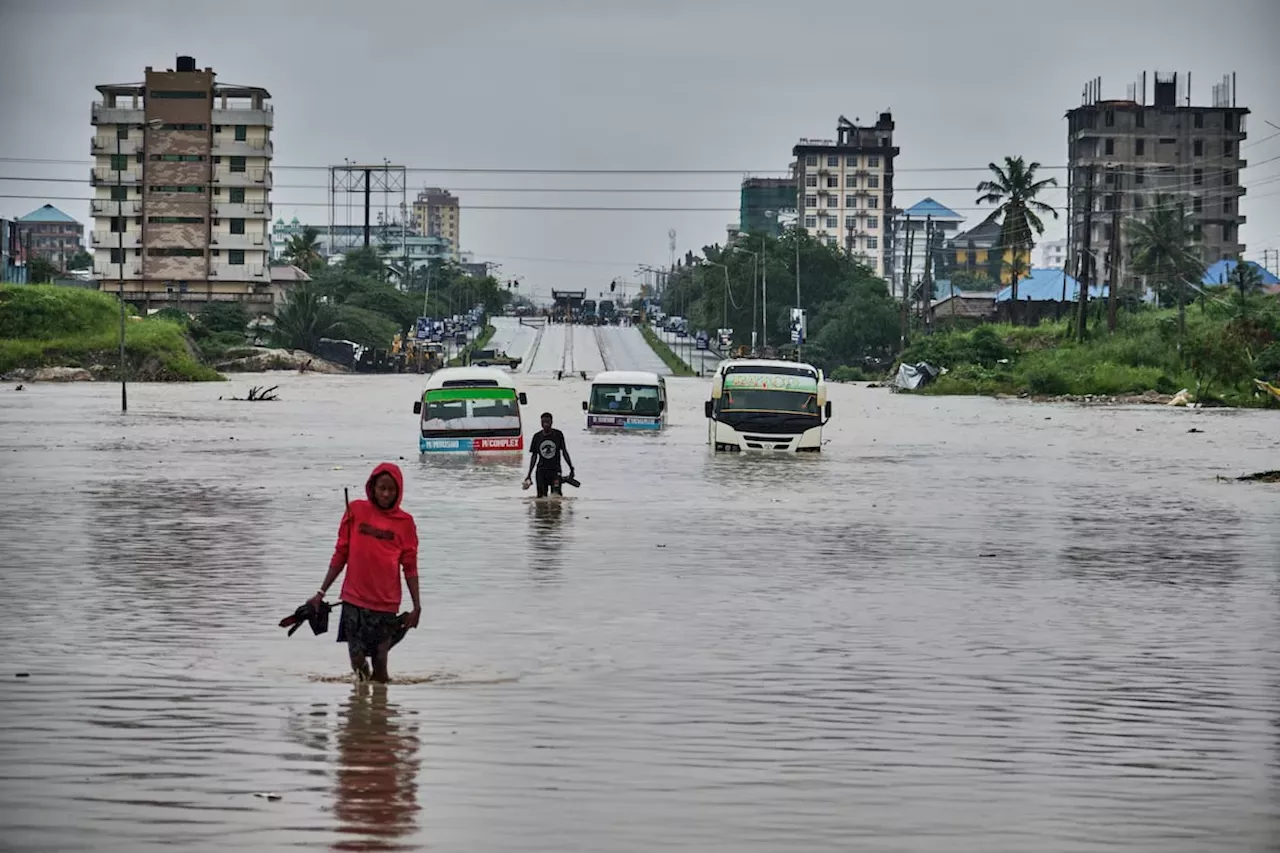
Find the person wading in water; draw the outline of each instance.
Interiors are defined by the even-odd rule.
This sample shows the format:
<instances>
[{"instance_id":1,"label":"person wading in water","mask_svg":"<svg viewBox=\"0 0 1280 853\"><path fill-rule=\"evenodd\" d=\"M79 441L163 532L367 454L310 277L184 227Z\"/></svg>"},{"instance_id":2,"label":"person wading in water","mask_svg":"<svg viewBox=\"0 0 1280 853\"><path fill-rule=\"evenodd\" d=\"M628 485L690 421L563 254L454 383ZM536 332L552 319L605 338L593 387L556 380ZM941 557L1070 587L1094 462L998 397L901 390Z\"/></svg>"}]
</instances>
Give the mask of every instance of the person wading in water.
<instances>
[{"instance_id":1,"label":"person wading in water","mask_svg":"<svg viewBox=\"0 0 1280 853\"><path fill-rule=\"evenodd\" d=\"M562 495L562 472L560 460L562 456L569 467L569 479L574 480L574 467L566 446L563 432L552 427L553 419L551 413L542 413L541 418L541 431L535 434L530 445L531 460L528 473L522 486L527 489L533 481L536 471L537 497L542 498L549 494Z\"/></svg>"}]
</instances>

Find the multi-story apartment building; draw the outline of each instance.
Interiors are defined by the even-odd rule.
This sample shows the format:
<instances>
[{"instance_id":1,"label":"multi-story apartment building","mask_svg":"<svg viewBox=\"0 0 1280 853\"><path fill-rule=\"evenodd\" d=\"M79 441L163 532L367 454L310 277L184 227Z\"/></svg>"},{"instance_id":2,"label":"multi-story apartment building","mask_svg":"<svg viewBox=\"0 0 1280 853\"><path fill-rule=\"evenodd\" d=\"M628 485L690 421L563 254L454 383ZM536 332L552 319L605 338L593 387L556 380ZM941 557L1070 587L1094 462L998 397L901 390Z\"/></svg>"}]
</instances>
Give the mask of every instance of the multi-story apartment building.
<instances>
[{"instance_id":1,"label":"multi-story apartment building","mask_svg":"<svg viewBox=\"0 0 1280 853\"><path fill-rule=\"evenodd\" d=\"M842 116L838 119L837 139L801 139L793 149L794 160L792 168L797 187L797 209L800 225L809 233L862 259L880 276L890 280L893 274L893 189L894 159L900 151L893 144L894 123L890 112L880 114L875 126L859 127Z\"/></svg>"},{"instance_id":2,"label":"multi-story apartment building","mask_svg":"<svg viewBox=\"0 0 1280 853\"><path fill-rule=\"evenodd\" d=\"M102 100L92 104L94 166L91 170L94 270L102 288L116 290L122 280L126 301L147 305L172 300L184 303L235 300L270 304L269 237L273 114L266 89L218 84L213 69L197 70L194 58L179 55L175 69L160 71L147 67L143 84L98 85Z\"/></svg>"},{"instance_id":3,"label":"multi-story apartment building","mask_svg":"<svg viewBox=\"0 0 1280 853\"><path fill-rule=\"evenodd\" d=\"M84 226L77 220L50 204L46 204L17 220L18 238L30 258L41 258L51 262L61 270L66 268L66 264L84 249L83 244Z\"/></svg>"},{"instance_id":4,"label":"multi-story apartment building","mask_svg":"<svg viewBox=\"0 0 1280 853\"><path fill-rule=\"evenodd\" d=\"M1057 269L1062 269L1067 262L1067 241L1064 237L1056 240L1046 241L1039 244L1040 256L1038 266L1042 268Z\"/></svg>"},{"instance_id":5,"label":"multi-story apartment building","mask_svg":"<svg viewBox=\"0 0 1280 853\"><path fill-rule=\"evenodd\" d=\"M1240 258L1245 249L1238 230L1245 221L1238 204L1245 193L1239 174L1246 164L1239 151L1246 136L1245 119L1250 110L1236 105L1234 78L1228 77L1213 86L1212 106L1191 106L1190 78L1155 72L1152 103L1146 103L1146 74L1124 100L1101 100L1099 79L1085 88L1083 105L1068 112L1068 186L1071 208L1067 262L1074 272L1085 251L1087 197L1093 197L1088 257L1092 257L1093 283L1109 281L1108 260L1116 221L1120 222L1121 262L1124 258L1123 231L1125 220L1146 216L1158 202L1181 206L1193 219L1201 240L1202 260L1207 266L1221 259Z\"/></svg>"},{"instance_id":6,"label":"multi-story apartment building","mask_svg":"<svg viewBox=\"0 0 1280 853\"><path fill-rule=\"evenodd\" d=\"M460 211L459 200L447 190L428 187L419 193L412 207L412 213L414 226L419 234L426 237L439 237L448 240L452 247L452 258L456 261L460 256Z\"/></svg>"},{"instance_id":7,"label":"multi-story apartment building","mask_svg":"<svg viewBox=\"0 0 1280 853\"><path fill-rule=\"evenodd\" d=\"M737 228L738 233L755 234L763 233L776 237L782 233L782 212L794 213L797 196L795 178L768 178L750 177L742 180L740 198L740 216Z\"/></svg>"}]
</instances>

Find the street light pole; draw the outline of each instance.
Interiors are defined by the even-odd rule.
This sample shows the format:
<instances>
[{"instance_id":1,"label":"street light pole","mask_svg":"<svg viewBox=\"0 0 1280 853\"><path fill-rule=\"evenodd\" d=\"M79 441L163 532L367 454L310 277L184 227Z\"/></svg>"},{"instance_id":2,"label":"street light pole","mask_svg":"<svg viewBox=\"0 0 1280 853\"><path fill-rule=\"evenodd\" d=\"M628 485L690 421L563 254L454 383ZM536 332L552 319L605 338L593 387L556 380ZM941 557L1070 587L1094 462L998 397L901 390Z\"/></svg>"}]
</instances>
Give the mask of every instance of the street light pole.
<instances>
[{"instance_id":1,"label":"street light pole","mask_svg":"<svg viewBox=\"0 0 1280 853\"><path fill-rule=\"evenodd\" d=\"M123 157L120 134L118 127L116 134L117 140L115 161L112 165L116 167L116 196L118 228L118 261L119 335L119 367L121 387L121 413L127 412L126 347L126 317L124 287L124 232L126 221L124 214L124 206L122 176Z\"/></svg>"}]
</instances>

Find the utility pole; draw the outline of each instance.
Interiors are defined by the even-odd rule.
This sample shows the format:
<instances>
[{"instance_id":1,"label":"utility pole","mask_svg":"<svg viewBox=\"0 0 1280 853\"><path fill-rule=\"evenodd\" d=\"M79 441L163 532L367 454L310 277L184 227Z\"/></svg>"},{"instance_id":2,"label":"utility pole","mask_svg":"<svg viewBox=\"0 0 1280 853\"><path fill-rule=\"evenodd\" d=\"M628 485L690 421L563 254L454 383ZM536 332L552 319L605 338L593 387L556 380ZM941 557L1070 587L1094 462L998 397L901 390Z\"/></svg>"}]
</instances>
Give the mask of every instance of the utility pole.
<instances>
[{"instance_id":1,"label":"utility pole","mask_svg":"<svg viewBox=\"0 0 1280 853\"><path fill-rule=\"evenodd\" d=\"M765 248L764 243L765 238L762 234L762 245L760 261L761 275L761 343L762 348L767 348L767 266L766 259L763 257Z\"/></svg>"},{"instance_id":2,"label":"utility pole","mask_svg":"<svg viewBox=\"0 0 1280 853\"><path fill-rule=\"evenodd\" d=\"M804 313L801 302L800 283L800 260L801 256L800 249L800 243L797 238L795 248L796 252L795 257L796 304L797 311ZM804 326L797 332L797 341L796 356L797 362L801 360L802 343L801 336Z\"/></svg>"},{"instance_id":3,"label":"utility pole","mask_svg":"<svg viewBox=\"0 0 1280 853\"><path fill-rule=\"evenodd\" d=\"M914 238L914 232L911 221L911 217L907 215L905 224L906 228L904 259L902 275L902 296L899 353L905 351L908 328L908 316L910 296L910 283L912 268L912 253Z\"/></svg>"},{"instance_id":4,"label":"utility pole","mask_svg":"<svg viewBox=\"0 0 1280 853\"><path fill-rule=\"evenodd\" d=\"M755 356L756 352L758 337L758 317L757 313L758 305L758 258L753 257L752 298L752 321L751 344L752 355Z\"/></svg>"},{"instance_id":5,"label":"utility pole","mask_svg":"<svg viewBox=\"0 0 1280 853\"><path fill-rule=\"evenodd\" d=\"M1093 258L1091 252L1093 200L1094 165L1087 165L1084 219L1083 228L1083 245L1080 257L1080 277L1078 283L1078 298L1079 312L1077 326L1077 339L1082 342L1086 339L1088 294Z\"/></svg>"},{"instance_id":6,"label":"utility pole","mask_svg":"<svg viewBox=\"0 0 1280 853\"><path fill-rule=\"evenodd\" d=\"M1185 338L1185 305L1186 287L1185 276L1179 270L1178 292L1179 332L1178 351L1181 362L1183 354ZM1180 233L1184 232L1186 227L1185 212L1185 202L1179 200L1178 209L1179 227Z\"/></svg>"},{"instance_id":7,"label":"utility pole","mask_svg":"<svg viewBox=\"0 0 1280 853\"><path fill-rule=\"evenodd\" d=\"M1118 323L1118 297L1117 292L1119 288L1121 262L1120 245L1120 209L1123 196L1121 189L1122 172L1114 169L1113 209L1109 257L1108 312L1108 333L1115 333Z\"/></svg>"},{"instance_id":8,"label":"utility pole","mask_svg":"<svg viewBox=\"0 0 1280 853\"><path fill-rule=\"evenodd\" d=\"M932 324L931 316L933 287L932 266L934 247L934 229L930 214L926 218L926 245L924 263L924 281L922 291L922 317L926 330L931 330Z\"/></svg>"},{"instance_id":9,"label":"utility pole","mask_svg":"<svg viewBox=\"0 0 1280 853\"><path fill-rule=\"evenodd\" d=\"M127 220L124 214L125 203L124 198L125 192L122 188L123 158L120 135L117 128L116 139L117 153L113 165L116 170L117 223L119 272L118 295L120 303L119 358L119 366L121 385L121 412L127 412L126 355L126 319L124 285L124 263L125 257L123 240Z\"/></svg>"}]
</instances>

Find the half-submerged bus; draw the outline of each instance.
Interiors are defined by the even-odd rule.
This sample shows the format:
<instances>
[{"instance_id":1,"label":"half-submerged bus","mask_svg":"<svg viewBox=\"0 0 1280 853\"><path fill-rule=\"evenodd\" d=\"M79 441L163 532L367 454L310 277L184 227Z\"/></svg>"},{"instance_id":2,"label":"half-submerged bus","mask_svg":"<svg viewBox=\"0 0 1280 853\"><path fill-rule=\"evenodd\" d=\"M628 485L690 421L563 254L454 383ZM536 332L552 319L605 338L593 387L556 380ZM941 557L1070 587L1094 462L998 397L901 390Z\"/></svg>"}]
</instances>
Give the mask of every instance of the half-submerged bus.
<instances>
[{"instance_id":1,"label":"half-submerged bus","mask_svg":"<svg viewBox=\"0 0 1280 853\"><path fill-rule=\"evenodd\" d=\"M822 428L831 416L831 403L826 399L827 387L821 370L805 363L770 359L730 359L719 363L713 378L711 398L704 406L709 425L708 442L717 451L820 452L822 444Z\"/></svg>"},{"instance_id":2,"label":"half-submerged bus","mask_svg":"<svg viewBox=\"0 0 1280 853\"><path fill-rule=\"evenodd\" d=\"M589 400L582 402L588 429L655 430L663 428L667 404L665 380L655 372L607 371L598 374L592 379Z\"/></svg>"},{"instance_id":3,"label":"half-submerged bus","mask_svg":"<svg viewBox=\"0 0 1280 853\"><path fill-rule=\"evenodd\" d=\"M420 400L414 402L413 412L419 415L420 452L521 452L524 447L520 406L528 403L526 395L516 390L511 375L504 370L490 367L443 368L432 375Z\"/></svg>"}]
</instances>

